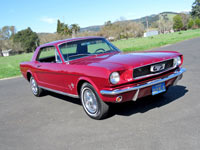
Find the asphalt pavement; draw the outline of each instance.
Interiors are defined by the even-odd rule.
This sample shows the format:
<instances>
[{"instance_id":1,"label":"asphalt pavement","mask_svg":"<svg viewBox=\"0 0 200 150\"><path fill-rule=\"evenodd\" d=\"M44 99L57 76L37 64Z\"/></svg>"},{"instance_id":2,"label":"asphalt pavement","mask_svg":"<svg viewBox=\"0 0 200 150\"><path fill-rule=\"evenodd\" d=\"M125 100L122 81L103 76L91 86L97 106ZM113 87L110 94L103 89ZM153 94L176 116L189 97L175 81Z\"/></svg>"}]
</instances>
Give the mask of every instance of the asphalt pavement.
<instances>
[{"instance_id":1,"label":"asphalt pavement","mask_svg":"<svg viewBox=\"0 0 200 150\"><path fill-rule=\"evenodd\" d=\"M163 96L148 97L141 99L136 102L129 102L121 104L112 105L108 118L100 121L90 119L85 113L81 105L80 100L48 92L42 97L38 98L33 95L30 89L29 84L23 77L0 81L0 150L69 150L73 149L78 150L98 150L102 149L115 150L121 149L122 150L130 149L145 150L200 150L200 86L200 38L194 39L155 49L160 50L173 50L181 52L184 56L184 62L183 66L188 70L184 75L182 80L178 82L178 85L170 88L168 92Z\"/></svg>"}]
</instances>

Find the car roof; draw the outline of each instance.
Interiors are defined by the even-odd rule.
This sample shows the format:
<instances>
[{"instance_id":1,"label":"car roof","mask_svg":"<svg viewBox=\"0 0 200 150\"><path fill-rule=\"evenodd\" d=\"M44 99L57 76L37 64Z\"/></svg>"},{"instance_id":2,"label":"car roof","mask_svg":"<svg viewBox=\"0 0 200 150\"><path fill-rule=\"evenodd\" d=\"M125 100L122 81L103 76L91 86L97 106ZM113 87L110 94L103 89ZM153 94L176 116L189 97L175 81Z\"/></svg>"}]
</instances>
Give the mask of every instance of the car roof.
<instances>
[{"instance_id":1,"label":"car roof","mask_svg":"<svg viewBox=\"0 0 200 150\"><path fill-rule=\"evenodd\" d=\"M61 40L55 41L40 45L39 47L53 46L54 44L54 46L57 45L68 42L82 40L89 39L102 38L104 37L96 36L89 36L87 37L80 37L72 38Z\"/></svg>"}]
</instances>

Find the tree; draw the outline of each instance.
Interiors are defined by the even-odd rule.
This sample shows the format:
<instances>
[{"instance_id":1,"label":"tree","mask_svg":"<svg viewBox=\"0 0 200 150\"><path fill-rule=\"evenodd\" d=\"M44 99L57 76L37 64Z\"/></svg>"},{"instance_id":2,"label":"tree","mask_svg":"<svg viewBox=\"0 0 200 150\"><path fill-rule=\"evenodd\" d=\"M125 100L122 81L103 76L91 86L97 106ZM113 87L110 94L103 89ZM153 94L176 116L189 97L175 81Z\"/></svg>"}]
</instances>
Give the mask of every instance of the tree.
<instances>
[{"instance_id":1,"label":"tree","mask_svg":"<svg viewBox=\"0 0 200 150\"><path fill-rule=\"evenodd\" d=\"M63 26L61 34L66 35L71 35L72 33L71 29L69 28L68 24L64 24L63 22Z\"/></svg>"},{"instance_id":2,"label":"tree","mask_svg":"<svg viewBox=\"0 0 200 150\"><path fill-rule=\"evenodd\" d=\"M182 19L183 27L182 29L187 30L189 19L189 15L182 13L180 15Z\"/></svg>"},{"instance_id":3,"label":"tree","mask_svg":"<svg viewBox=\"0 0 200 150\"><path fill-rule=\"evenodd\" d=\"M169 32L173 27L173 22L171 20L167 20L167 21L163 19L160 19L158 22L158 26L160 33L165 33L167 30Z\"/></svg>"},{"instance_id":4,"label":"tree","mask_svg":"<svg viewBox=\"0 0 200 150\"><path fill-rule=\"evenodd\" d=\"M75 34L80 31L80 26L77 24L71 24L71 29L73 33L74 30Z\"/></svg>"},{"instance_id":5,"label":"tree","mask_svg":"<svg viewBox=\"0 0 200 150\"><path fill-rule=\"evenodd\" d=\"M170 19L169 18L167 14L166 13L163 13L159 14L159 16L158 21L156 21L152 23L153 27L158 28L160 33L164 33L169 32L173 29L173 21Z\"/></svg>"},{"instance_id":6,"label":"tree","mask_svg":"<svg viewBox=\"0 0 200 150\"><path fill-rule=\"evenodd\" d=\"M158 28L159 26L159 21L155 21L153 22L152 22L150 27L153 28Z\"/></svg>"},{"instance_id":7,"label":"tree","mask_svg":"<svg viewBox=\"0 0 200 150\"><path fill-rule=\"evenodd\" d=\"M71 37L72 33L77 34L80 30L80 26L77 24L72 24L69 26L67 26L69 25L61 22L60 21L59 19L57 22L57 33L61 35L66 35L64 36L70 35Z\"/></svg>"},{"instance_id":8,"label":"tree","mask_svg":"<svg viewBox=\"0 0 200 150\"><path fill-rule=\"evenodd\" d=\"M168 15L165 13L160 15L164 18L162 19L167 22L168 21L169 21Z\"/></svg>"},{"instance_id":9,"label":"tree","mask_svg":"<svg viewBox=\"0 0 200 150\"><path fill-rule=\"evenodd\" d=\"M188 29L192 29L194 25L194 20L192 19L190 19L188 23Z\"/></svg>"},{"instance_id":10,"label":"tree","mask_svg":"<svg viewBox=\"0 0 200 150\"><path fill-rule=\"evenodd\" d=\"M195 1L192 6L192 9L191 14L193 17L197 17L200 18L200 0L195 0Z\"/></svg>"},{"instance_id":11,"label":"tree","mask_svg":"<svg viewBox=\"0 0 200 150\"><path fill-rule=\"evenodd\" d=\"M183 26L182 17L180 15L176 15L175 17L174 15L173 22L173 26L174 30L179 31L183 28Z\"/></svg>"},{"instance_id":12,"label":"tree","mask_svg":"<svg viewBox=\"0 0 200 150\"><path fill-rule=\"evenodd\" d=\"M57 33L61 33L62 31L62 25L59 19L57 21Z\"/></svg>"},{"instance_id":13,"label":"tree","mask_svg":"<svg viewBox=\"0 0 200 150\"><path fill-rule=\"evenodd\" d=\"M16 30L15 26L10 26L11 37L12 36L15 34L16 34Z\"/></svg>"},{"instance_id":14,"label":"tree","mask_svg":"<svg viewBox=\"0 0 200 150\"><path fill-rule=\"evenodd\" d=\"M106 24L103 25L107 26L111 26L112 24L112 22L110 20L104 23Z\"/></svg>"},{"instance_id":15,"label":"tree","mask_svg":"<svg viewBox=\"0 0 200 150\"><path fill-rule=\"evenodd\" d=\"M196 18L195 20L195 24L199 29L200 27L200 19L198 18Z\"/></svg>"},{"instance_id":16,"label":"tree","mask_svg":"<svg viewBox=\"0 0 200 150\"><path fill-rule=\"evenodd\" d=\"M70 28L72 37L73 39L80 30L80 26L77 24L71 24Z\"/></svg>"},{"instance_id":17,"label":"tree","mask_svg":"<svg viewBox=\"0 0 200 150\"><path fill-rule=\"evenodd\" d=\"M61 22L59 21L61 20L57 20L57 33L60 34L64 34L68 33L68 25Z\"/></svg>"},{"instance_id":18,"label":"tree","mask_svg":"<svg viewBox=\"0 0 200 150\"><path fill-rule=\"evenodd\" d=\"M9 26L4 26L1 30L1 38L4 40L9 39L11 35L10 34L10 30Z\"/></svg>"},{"instance_id":19,"label":"tree","mask_svg":"<svg viewBox=\"0 0 200 150\"><path fill-rule=\"evenodd\" d=\"M18 33L13 36L13 41L16 43L20 43L22 48L24 49L24 51L28 53L29 52L33 52L39 44L39 39L37 33L36 33L31 30L32 29L28 27L27 29L19 31Z\"/></svg>"},{"instance_id":20,"label":"tree","mask_svg":"<svg viewBox=\"0 0 200 150\"><path fill-rule=\"evenodd\" d=\"M15 26L5 26L1 28L0 31L0 40L6 40L11 38L16 32Z\"/></svg>"},{"instance_id":21,"label":"tree","mask_svg":"<svg viewBox=\"0 0 200 150\"><path fill-rule=\"evenodd\" d=\"M15 26L5 26L1 28L0 31L0 52L1 50L14 49L12 50L16 51L15 47L12 46L14 46L12 42L12 38L16 32Z\"/></svg>"}]
</instances>

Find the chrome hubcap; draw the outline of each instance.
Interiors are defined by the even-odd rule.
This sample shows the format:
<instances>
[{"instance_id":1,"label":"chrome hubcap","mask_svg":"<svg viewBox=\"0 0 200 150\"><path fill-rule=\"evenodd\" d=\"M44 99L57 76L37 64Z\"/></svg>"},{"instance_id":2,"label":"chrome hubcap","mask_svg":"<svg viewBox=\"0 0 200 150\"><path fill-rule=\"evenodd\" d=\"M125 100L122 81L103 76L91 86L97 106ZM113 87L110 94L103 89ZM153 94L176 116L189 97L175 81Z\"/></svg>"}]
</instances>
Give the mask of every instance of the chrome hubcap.
<instances>
[{"instance_id":1,"label":"chrome hubcap","mask_svg":"<svg viewBox=\"0 0 200 150\"><path fill-rule=\"evenodd\" d=\"M34 95L36 95L38 91L38 89L36 81L32 78L31 81L31 88Z\"/></svg>"},{"instance_id":2,"label":"chrome hubcap","mask_svg":"<svg viewBox=\"0 0 200 150\"><path fill-rule=\"evenodd\" d=\"M97 112L97 102L96 97L92 90L88 88L86 88L83 92L83 102L86 109L89 113L94 114Z\"/></svg>"}]
</instances>

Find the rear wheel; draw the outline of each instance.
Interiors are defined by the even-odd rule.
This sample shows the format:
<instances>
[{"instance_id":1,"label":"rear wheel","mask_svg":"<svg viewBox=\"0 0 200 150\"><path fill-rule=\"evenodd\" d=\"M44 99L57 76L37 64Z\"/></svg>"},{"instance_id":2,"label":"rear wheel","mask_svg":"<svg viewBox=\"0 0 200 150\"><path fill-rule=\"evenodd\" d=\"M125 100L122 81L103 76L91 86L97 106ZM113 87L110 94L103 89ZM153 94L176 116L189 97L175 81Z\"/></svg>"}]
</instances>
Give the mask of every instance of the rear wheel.
<instances>
[{"instance_id":1,"label":"rear wheel","mask_svg":"<svg viewBox=\"0 0 200 150\"><path fill-rule=\"evenodd\" d=\"M94 119L98 119L99 120L105 118L107 114L109 109L109 105L102 101L95 90L92 85L88 83L84 83L81 88L81 100L84 110L87 114L89 116Z\"/></svg>"},{"instance_id":2,"label":"rear wheel","mask_svg":"<svg viewBox=\"0 0 200 150\"><path fill-rule=\"evenodd\" d=\"M30 79L30 81L31 89L33 94L38 97L41 96L43 90L42 89L38 87L38 85L36 81L32 76Z\"/></svg>"}]
</instances>

